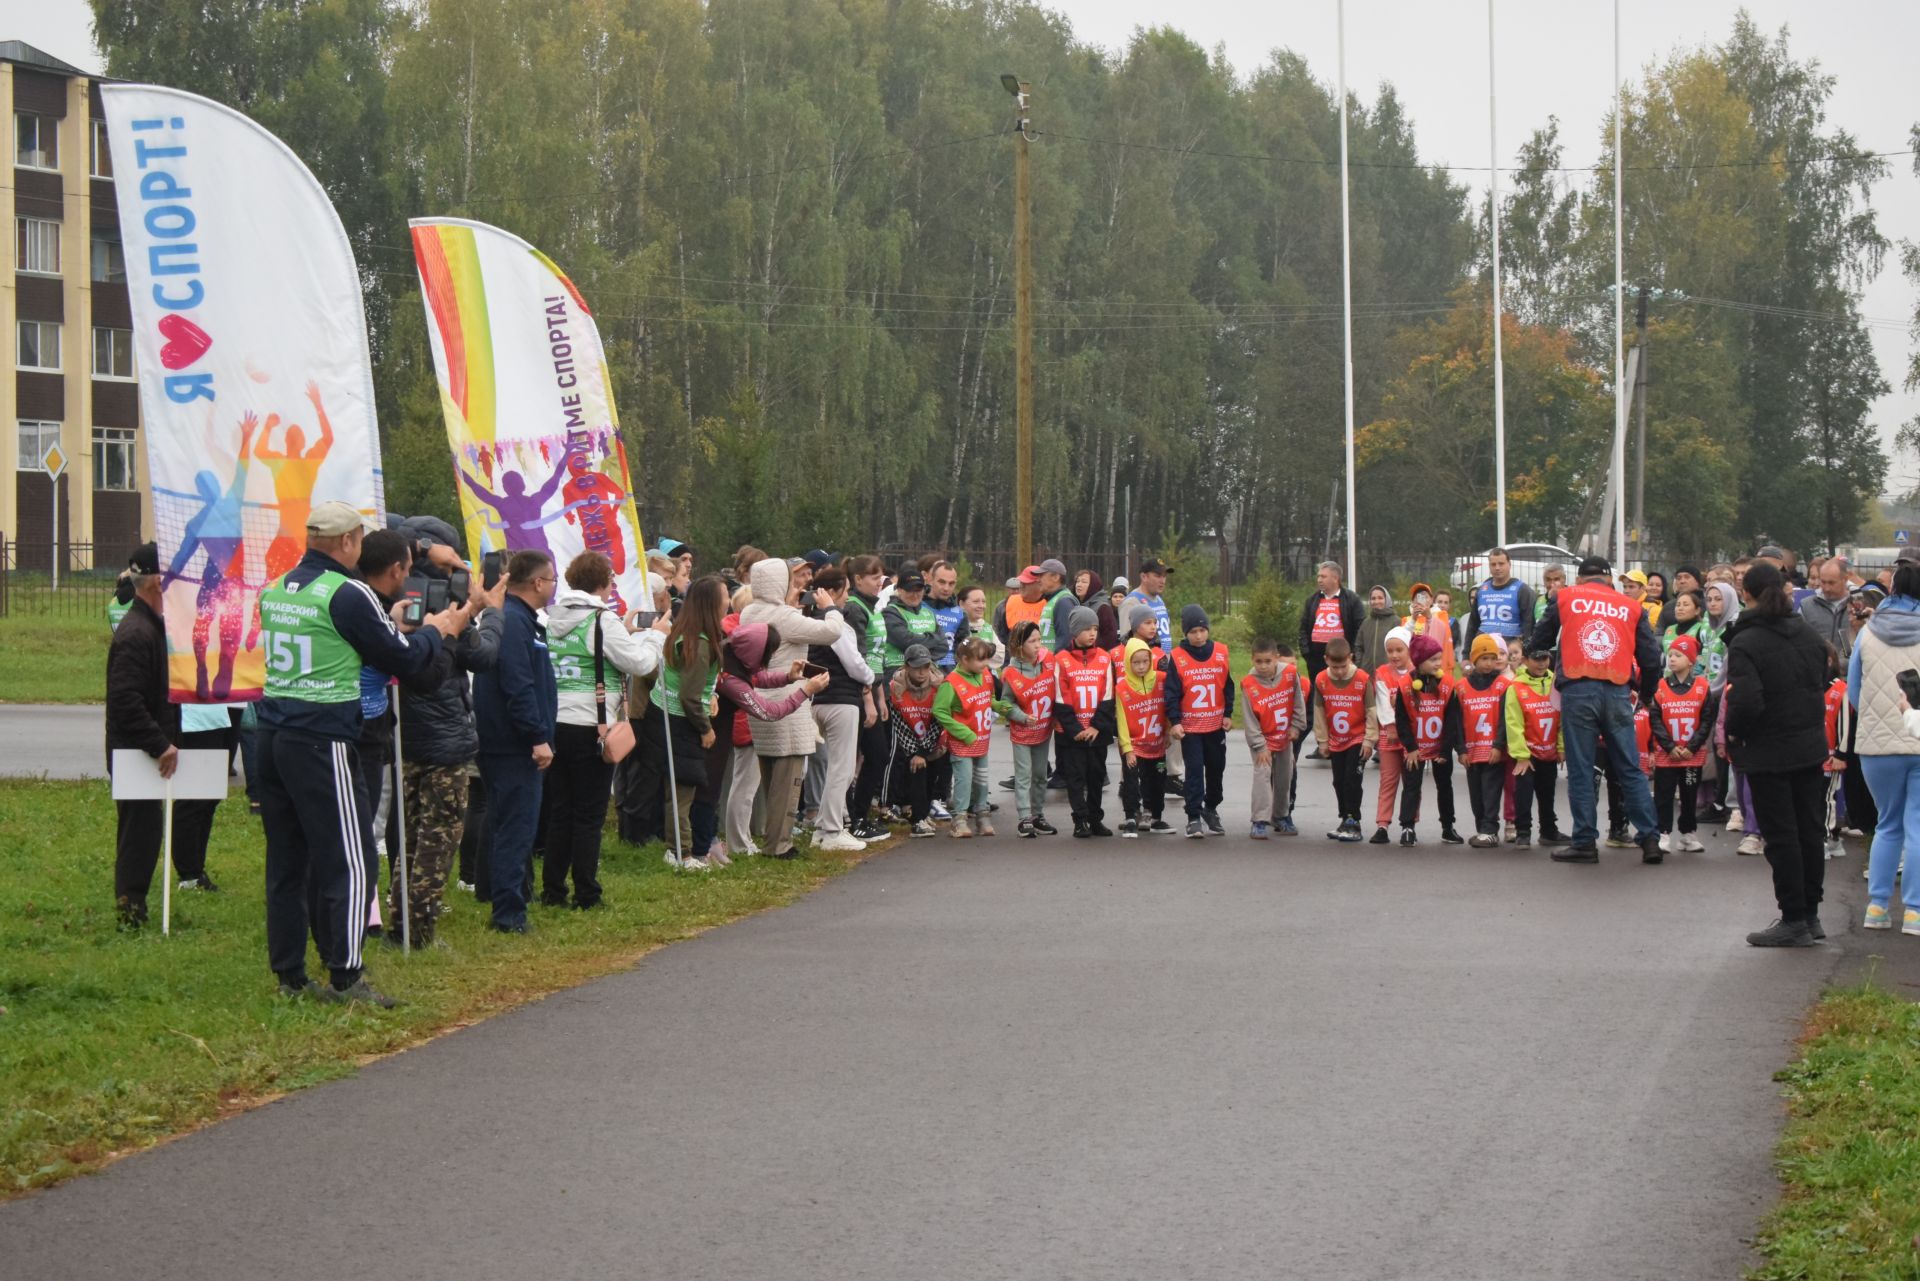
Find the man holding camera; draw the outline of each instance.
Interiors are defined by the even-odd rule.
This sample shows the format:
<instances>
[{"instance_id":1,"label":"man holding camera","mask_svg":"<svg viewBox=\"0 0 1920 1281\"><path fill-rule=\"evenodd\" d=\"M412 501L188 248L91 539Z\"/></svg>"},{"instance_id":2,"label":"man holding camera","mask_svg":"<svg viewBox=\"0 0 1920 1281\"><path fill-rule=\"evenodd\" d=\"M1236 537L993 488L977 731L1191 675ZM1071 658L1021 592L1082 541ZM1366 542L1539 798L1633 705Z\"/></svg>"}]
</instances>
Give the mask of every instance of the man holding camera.
<instances>
[{"instance_id":1,"label":"man holding camera","mask_svg":"<svg viewBox=\"0 0 1920 1281\"><path fill-rule=\"evenodd\" d=\"M371 809L356 763L362 726L361 669L366 666L403 678L430 664L443 642L464 629L470 611L463 605L427 617L421 630L405 636L357 571L365 534L361 513L346 502L328 501L312 508L306 526L308 549L298 563L264 592L260 600L261 641L266 657L265 691L259 709L260 800L266 837L267 926L269 959L283 995L394 1006L364 978L362 953L370 894ZM310 927L331 983L319 986L308 979L304 956Z\"/></svg>"}]
</instances>

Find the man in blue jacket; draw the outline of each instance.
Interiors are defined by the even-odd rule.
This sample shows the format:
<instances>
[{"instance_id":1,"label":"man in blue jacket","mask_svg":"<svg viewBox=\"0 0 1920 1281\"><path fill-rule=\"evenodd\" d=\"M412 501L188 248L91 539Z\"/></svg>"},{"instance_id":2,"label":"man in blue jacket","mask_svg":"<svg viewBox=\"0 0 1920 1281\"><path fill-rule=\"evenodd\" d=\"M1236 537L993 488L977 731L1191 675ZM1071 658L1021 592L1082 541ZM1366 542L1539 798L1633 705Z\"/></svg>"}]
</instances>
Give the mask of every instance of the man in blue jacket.
<instances>
[{"instance_id":1,"label":"man in blue jacket","mask_svg":"<svg viewBox=\"0 0 1920 1281\"><path fill-rule=\"evenodd\" d=\"M531 860L542 801L542 772L552 762L554 729L557 716L557 689L544 626L537 613L551 601L557 582L556 568L546 552L527 550L514 553L508 562L498 655L493 669L477 673L474 685L474 707L479 743L479 768L486 795L486 821L493 929L522 934L528 929L527 908L532 889Z\"/></svg>"}]
</instances>

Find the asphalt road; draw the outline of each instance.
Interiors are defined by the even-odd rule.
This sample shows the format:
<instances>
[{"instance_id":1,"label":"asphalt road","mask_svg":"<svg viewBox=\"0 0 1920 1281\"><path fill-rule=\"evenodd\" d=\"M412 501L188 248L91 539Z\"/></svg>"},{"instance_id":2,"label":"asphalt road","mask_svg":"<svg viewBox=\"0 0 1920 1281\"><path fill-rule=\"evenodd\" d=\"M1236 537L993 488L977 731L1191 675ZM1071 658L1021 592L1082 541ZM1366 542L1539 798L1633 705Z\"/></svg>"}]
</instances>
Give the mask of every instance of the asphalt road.
<instances>
[{"instance_id":1,"label":"asphalt road","mask_svg":"<svg viewBox=\"0 0 1920 1281\"><path fill-rule=\"evenodd\" d=\"M0 704L0 776L46 776L54 778L105 778L104 707L97 705Z\"/></svg>"},{"instance_id":2,"label":"asphalt road","mask_svg":"<svg viewBox=\"0 0 1920 1281\"><path fill-rule=\"evenodd\" d=\"M1600 867L1554 866L1542 851L1344 846L1327 841L1330 776L1316 766L1303 784L1303 837L1260 845L1244 838L1245 766L1227 784L1234 836L1217 840L909 842L797 903L655 953L635 968L474 1027L0 1210L0 1271L24 1278L253 1278L394 1273L412 1278L1100 1278L1735 1278L1752 1259L1746 1241L1777 1189L1768 1158L1784 1114L1773 1074L1842 949L1756 952L1741 937L1771 917L1766 867L1716 837L1709 853L1643 868L1636 851L1605 851ZM1858 881L1858 850L1833 871Z\"/></svg>"}]
</instances>

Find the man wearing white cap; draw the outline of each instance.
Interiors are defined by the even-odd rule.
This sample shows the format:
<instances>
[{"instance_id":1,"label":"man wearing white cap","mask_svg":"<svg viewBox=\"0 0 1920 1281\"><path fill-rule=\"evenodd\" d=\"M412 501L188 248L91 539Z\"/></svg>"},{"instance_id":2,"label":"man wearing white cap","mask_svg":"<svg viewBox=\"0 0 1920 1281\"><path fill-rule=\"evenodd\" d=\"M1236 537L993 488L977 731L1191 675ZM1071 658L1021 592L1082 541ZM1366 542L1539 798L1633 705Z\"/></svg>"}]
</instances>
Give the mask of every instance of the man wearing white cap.
<instances>
[{"instance_id":1,"label":"man wearing white cap","mask_svg":"<svg viewBox=\"0 0 1920 1281\"><path fill-rule=\"evenodd\" d=\"M365 527L358 509L333 500L313 507L306 524L308 549L296 565L267 588L260 598L261 642L266 656L264 696L258 710L259 801L266 834L267 949L282 995L393 1006L394 1002L369 986L361 970L371 879L376 873L369 803L357 769L356 745L361 731L360 672L365 665L399 678L410 676L434 660L442 641L460 633L470 609L461 605L428 618L418 631L403 636L356 569ZM309 928L332 983L317 986L306 975L306 944Z\"/></svg>"}]
</instances>

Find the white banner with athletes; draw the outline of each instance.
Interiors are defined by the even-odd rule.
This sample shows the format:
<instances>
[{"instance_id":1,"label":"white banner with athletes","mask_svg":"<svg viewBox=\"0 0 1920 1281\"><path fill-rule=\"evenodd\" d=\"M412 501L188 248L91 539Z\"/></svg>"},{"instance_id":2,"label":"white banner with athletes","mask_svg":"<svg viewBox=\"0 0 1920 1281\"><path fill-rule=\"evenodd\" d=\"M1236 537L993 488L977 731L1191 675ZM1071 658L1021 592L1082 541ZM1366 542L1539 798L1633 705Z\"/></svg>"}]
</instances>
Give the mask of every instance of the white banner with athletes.
<instances>
[{"instance_id":1,"label":"white banner with athletes","mask_svg":"<svg viewBox=\"0 0 1920 1281\"><path fill-rule=\"evenodd\" d=\"M614 604L621 613L644 606L645 557L612 390L598 328L582 296L556 264L521 238L486 223L440 218L412 220L410 226L470 552L476 561L486 551L530 549L548 552L561 570L582 550L607 554L614 570Z\"/></svg>"},{"instance_id":2,"label":"white banner with athletes","mask_svg":"<svg viewBox=\"0 0 1920 1281\"><path fill-rule=\"evenodd\" d=\"M384 507L369 353L358 271L344 229L319 183L285 144L239 112L189 93L151 85L102 85L130 294L145 449L165 591L171 695L178 702L221 702L258 698L264 680L257 609L258 594L303 555L307 514L317 502L342 499L379 523Z\"/></svg>"}]
</instances>

